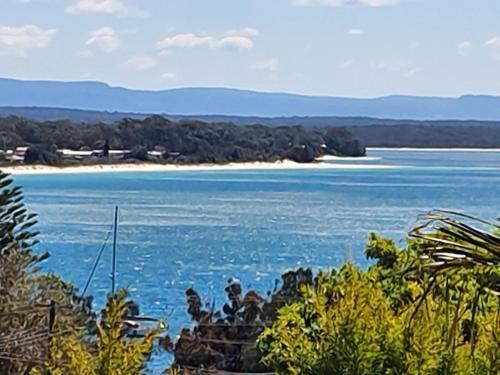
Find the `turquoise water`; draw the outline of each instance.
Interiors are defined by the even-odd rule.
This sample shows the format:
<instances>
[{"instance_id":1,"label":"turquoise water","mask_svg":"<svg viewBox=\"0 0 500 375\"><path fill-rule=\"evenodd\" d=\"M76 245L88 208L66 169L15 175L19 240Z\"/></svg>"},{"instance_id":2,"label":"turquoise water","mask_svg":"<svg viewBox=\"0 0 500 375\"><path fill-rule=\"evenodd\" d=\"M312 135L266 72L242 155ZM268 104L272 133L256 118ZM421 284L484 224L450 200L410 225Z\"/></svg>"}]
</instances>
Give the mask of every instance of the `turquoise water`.
<instances>
[{"instance_id":1,"label":"turquoise water","mask_svg":"<svg viewBox=\"0 0 500 375\"><path fill-rule=\"evenodd\" d=\"M363 251L368 233L374 230L401 242L419 215L435 208L452 208L488 218L500 217L500 152L424 152L372 150L369 160L333 161L340 164L391 165L391 169L285 170L210 172L113 173L72 175L18 176L16 182L23 185L27 202L32 210L39 213L41 240L38 250L51 252L52 256L44 265L45 270L54 271L82 288L88 275L97 251L110 228L114 205L120 205L118 285L129 289L133 298L141 304L142 313L163 316L174 309L169 321L173 335L190 323L185 312L184 289L193 286L210 302L223 303L226 280L236 276L244 286L263 292L273 289L275 280L286 270L302 266L317 268L338 266L351 256L360 266L367 266ZM99 306L110 289L110 251L103 258L90 289ZM157 360L156 369L164 367L162 360Z\"/></svg>"}]
</instances>

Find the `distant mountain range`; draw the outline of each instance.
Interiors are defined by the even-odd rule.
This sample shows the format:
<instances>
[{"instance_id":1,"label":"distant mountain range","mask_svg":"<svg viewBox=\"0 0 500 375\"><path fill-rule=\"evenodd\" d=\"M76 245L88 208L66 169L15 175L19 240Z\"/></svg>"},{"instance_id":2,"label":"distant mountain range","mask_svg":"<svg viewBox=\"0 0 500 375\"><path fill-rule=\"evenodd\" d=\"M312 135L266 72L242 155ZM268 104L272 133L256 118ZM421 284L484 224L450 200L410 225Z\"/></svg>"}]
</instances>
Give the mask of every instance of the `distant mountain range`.
<instances>
[{"instance_id":1,"label":"distant mountain range","mask_svg":"<svg viewBox=\"0 0 500 375\"><path fill-rule=\"evenodd\" d=\"M271 127L282 126L299 126L317 128L344 127L348 128L357 127L363 127L386 126L394 128L397 126L403 128L419 126L446 127L453 127L462 128L466 127L477 128L500 128L500 121L462 120L408 120L384 119L365 117L312 116L293 116L271 117L245 116L215 115L175 115L161 114L172 121L189 120L196 120L206 122L215 122L232 123L240 126L258 124ZM0 118L15 116L39 122L65 120L77 123L113 123L125 118L142 120L154 114L146 114L127 112L115 112L48 107L0 107Z\"/></svg>"},{"instance_id":2,"label":"distant mountain range","mask_svg":"<svg viewBox=\"0 0 500 375\"><path fill-rule=\"evenodd\" d=\"M480 95L468 95L457 98L423 97L396 95L370 99L312 96L281 93L269 93L221 88L186 88L157 91L135 90L118 87L112 87L104 83L91 82L26 81L10 79L0 79L0 107L40 107L78 109L89 111L109 111L108 119L117 118L123 114L133 114L133 117L141 117L145 114L160 114L190 116L198 115L245 116L268 117L289 117L293 116L306 117L362 117L425 120L467 120L500 121L500 97ZM6 113L4 109L0 116Z\"/></svg>"}]
</instances>

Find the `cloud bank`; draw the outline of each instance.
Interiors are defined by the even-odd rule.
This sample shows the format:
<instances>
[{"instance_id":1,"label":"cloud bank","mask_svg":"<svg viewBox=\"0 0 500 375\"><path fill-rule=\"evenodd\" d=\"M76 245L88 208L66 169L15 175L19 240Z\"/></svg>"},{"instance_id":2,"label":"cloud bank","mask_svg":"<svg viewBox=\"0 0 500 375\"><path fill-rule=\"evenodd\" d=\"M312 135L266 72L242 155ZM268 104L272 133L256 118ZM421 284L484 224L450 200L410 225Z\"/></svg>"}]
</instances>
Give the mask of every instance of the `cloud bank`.
<instances>
[{"instance_id":1,"label":"cloud bank","mask_svg":"<svg viewBox=\"0 0 500 375\"><path fill-rule=\"evenodd\" d=\"M85 44L88 47L96 47L107 53L109 53L116 49L120 47L121 43L120 39L114 29L110 27L101 27L91 33L89 38Z\"/></svg>"},{"instance_id":2,"label":"cloud bank","mask_svg":"<svg viewBox=\"0 0 500 375\"><path fill-rule=\"evenodd\" d=\"M44 29L35 25L26 25L20 27L0 26L0 53L5 54L14 54L20 56L24 56L27 50L37 48L39 49L47 47L56 33L58 29Z\"/></svg>"},{"instance_id":3,"label":"cloud bank","mask_svg":"<svg viewBox=\"0 0 500 375\"><path fill-rule=\"evenodd\" d=\"M69 13L96 13L119 14L127 14L128 10L127 6L120 0L78 0L72 4L67 7L66 10Z\"/></svg>"},{"instance_id":4,"label":"cloud bank","mask_svg":"<svg viewBox=\"0 0 500 375\"><path fill-rule=\"evenodd\" d=\"M157 43L157 48L164 52L176 48L189 48L204 47L214 49L224 48L238 50L250 49L254 47L254 43L253 38L259 34L257 30L249 27L241 29L234 29L226 31L223 35L199 35L192 33L178 34L166 37L158 42Z\"/></svg>"}]
</instances>

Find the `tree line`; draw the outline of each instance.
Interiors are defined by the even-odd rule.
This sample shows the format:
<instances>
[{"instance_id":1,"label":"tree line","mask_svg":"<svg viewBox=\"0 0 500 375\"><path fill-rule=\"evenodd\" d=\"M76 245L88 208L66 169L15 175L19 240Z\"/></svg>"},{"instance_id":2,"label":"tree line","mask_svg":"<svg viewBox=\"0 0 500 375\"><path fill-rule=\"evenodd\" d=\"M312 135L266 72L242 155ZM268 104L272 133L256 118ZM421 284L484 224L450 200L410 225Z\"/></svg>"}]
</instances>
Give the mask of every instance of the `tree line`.
<instances>
[{"instance_id":1,"label":"tree line","mask_svg":"<svg viewBox=\"0 0 500 375\"><path fill-rule=\"evenodd\" d=\"M38 152L32 152L29 161L56 165L59 161L56 154L56 149L88 150L105 148L130 150L126 158L144 160L149 159L147 151L155 150L160 152L163 159L170 160L172 154L178 155L173 161L180 163L205 163L250 162L254 161L269 162L285 159L289 159L299 162L311 162L320 155L329 154L344 156L363 156L366 152L364 145L348 131L344 129L317 130L294 126L271 127L260 125L239 126L229 123L210 123L191 120L171 121L161 116L152 116L143 120L126 118L112 124L99 123L91 124L79 124L68 121L57 121L37 122L17 117L0 118L0 143L4 150L21 146L28 146Z\"/></svg>"}]
</instances>

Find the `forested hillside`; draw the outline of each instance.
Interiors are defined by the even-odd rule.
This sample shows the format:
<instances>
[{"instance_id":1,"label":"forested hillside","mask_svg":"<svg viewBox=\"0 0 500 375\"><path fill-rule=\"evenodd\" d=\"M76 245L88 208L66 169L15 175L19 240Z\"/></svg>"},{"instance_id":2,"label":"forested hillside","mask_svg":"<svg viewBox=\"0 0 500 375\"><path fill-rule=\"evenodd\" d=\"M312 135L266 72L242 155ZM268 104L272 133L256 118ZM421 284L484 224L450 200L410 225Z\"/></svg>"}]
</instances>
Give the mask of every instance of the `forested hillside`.
<instances>
[{"instance_id":1,"label":"forested hillside","mask_svg":"<svg viewBox=\"0 0 500 375\"><path fill-rule=\"evenodd\" d=\"M363 141L367 147L404 147L427 148L500 148L500 126L463 126L443 125L439 126L427 125L408 126L402 125L391 126L389 125L378 125L374 126L358 126L346 127L345 129Z\"/></svg>"},{"instance_id":2,"label":"forested hillside","mask_svg":"<svg viewBox=\"0 0 500 375\"><path fill-rule=\"evenodd\" d=\"M369 147L435 147L500 148L500 122L471 120L465 121L450 120L432 121L405 120L362 117L338 117L334 116L320 117L315 116L311 117L296 116L290 117L249 117L205 115L192 116L166 115L169 120L175 122L182 121L196 123L202 122L209 123L229 123L241 126L260 124L269 127L281 127L300 126L325 133L331 128L343 128L353 134ZM78 109L23 107L0 107L0 117L21 117L37 122L54 122L90 124L96 123L107 124L118 122L124 118L143 120L150 116L144 114L77 110Z\"/></svg>"},{"instance_id":3,"label":"forested hillside","mask_svg":"<svg viewBox=\"0 0 500 375\"><path fill-rule=\"evenodd\" d=\"M342 129L332 129L325 131L306 129L300 126L288 127L267 127L262 125L238 126L228 123L206 123L198 121L187 121L174 122L160 116L153 116L144 120L124 119L112 124L77 124L66 121L47 122L40 123L16 117L0 119L0 141L4 150L29 145L35 162L57 163L57 150L65 149L78 150L112 149L127 150L126 158L144 160L149 160L148 151L158 151L160 159L182 163L214 163L256 161L274 161L284 159L289 159L299 162L310 162L320 155L327 154L361 156L365 154L365 149L360 141L352 137L351 133Z\"/></svg>"}]
</instances>

